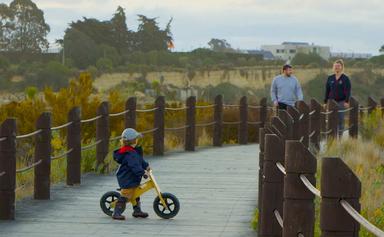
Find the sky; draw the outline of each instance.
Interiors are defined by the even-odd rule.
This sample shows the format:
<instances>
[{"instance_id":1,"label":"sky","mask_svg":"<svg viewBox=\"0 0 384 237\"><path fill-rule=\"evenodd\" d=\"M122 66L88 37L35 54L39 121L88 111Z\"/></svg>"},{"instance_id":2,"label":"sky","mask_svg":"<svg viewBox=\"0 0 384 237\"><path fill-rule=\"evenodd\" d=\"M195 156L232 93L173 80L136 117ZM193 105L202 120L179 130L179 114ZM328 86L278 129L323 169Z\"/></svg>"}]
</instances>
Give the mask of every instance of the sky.
<instances>
[{"instance_id":1,"label":"sky","mask_svg":"<svg viewBox=\"0 0 384 237\"><path fill-rule=\"evenodd\" d=\"M157 17L161 27L165 27L168 20L173 17L172 29L176 51L188 51L198 47L206 47L211 38L226 39L234 48L247 49L259 49L262 44L279 44L285 41L295 41L312 43L325 46L330 46L332 52L366 53L377 54L379 49L384 43L384 0L378 0L193 0L189 1L179 0L43 0L32 0L44 11L46 22L51 26L51 31L48 36L50 43L62 37L69 23L87 17L102 20L110 19L119 5L125 9L127 17L127 25L130 30L137 30L137 15L141 14L151 17ZM2 2L9 4L12 0L0 0Z\"/></svg>"}]
</instances>

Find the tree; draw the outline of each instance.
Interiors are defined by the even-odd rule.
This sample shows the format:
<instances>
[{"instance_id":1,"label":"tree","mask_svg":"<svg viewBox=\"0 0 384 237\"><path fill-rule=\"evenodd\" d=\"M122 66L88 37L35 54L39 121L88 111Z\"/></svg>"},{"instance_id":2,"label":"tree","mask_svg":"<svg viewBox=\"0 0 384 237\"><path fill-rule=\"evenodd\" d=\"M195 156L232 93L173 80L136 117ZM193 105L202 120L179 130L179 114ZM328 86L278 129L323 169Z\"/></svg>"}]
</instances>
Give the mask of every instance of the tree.
<instances>
[{"instance_id":1,"label":"tree","mask_svg":"<svg viewBox=\"0 0 384 237\"><path fill-rule=\"evenodd\" d=\"M90 65L95 65L97 60L102 55L98 46L94 40L82 32L74 28L71 28L66 31L64 38L65 46L65 55L72 60L76 66L82 69L86 68Z\"/></svg>"},{"instance_id":2,"label":"tree","mask_svg":"<svg viewBox=\"0 0 384 237\"><path fill-rule=\"evenodd\" d=\"M121 6L118 6L116 12L111 20L111 25L112 37L114 38L115 46L120 54L124 51L130 49L132 45L132 42L129 42L129 36L132 34L128 30L126 22L126 16L124 10Z\"/></svg>"},{"instance_id":3,"label":"tree","mask_svg":"<svg viewBox=\"0 0 384 237\"><path fill-rule=\"evenodd\" d=\"M384 46L383 44L379 50L379 52L384 53Z\"/></svg>"},{"instance_id":4,"label":"tree","mask_svg":"<svg viewBox=\"0 0 384 237\"><path fill-rule=\"evenodd\" d=\"M235 52L235 51L228 42L224 39L220 39L212 38L208 43L208 44L213 51L218 52Z\"/></svg>"},{"instance_id":5,"label":"tree","mask_svg":"<svg viewBox=\"0 0 384 237\"><path fill-rule=\"evenodd\" d=\"M25 52L32 53L39 53L43 50L48 50L49 44L46 38L50 30L49 24L46 24L43 11L38 8L35 3L30 0L15 0L11 2L9 8L13 15L13 19L12 23L14 24L12 32L10 36L9 43L9 49L13 51L19 51L25 53Z\"/></svg>"},{"instance_id":6,"label":"tree","mask_svg":"<svg viewBox=\"0 0 384 237\"><path fill-rule=\"evenodd\" d=\"M162 51L168 49L168 45L173 40L171 32L171 23L173 19L171 18L167 24L165 29L161 30L156 20L158 18L149 18L143 15L138 15L139 19L139 25L138 30L136 34L136 38L137 42L136 45L137 49L144 52L148 52L154 50Z\"/></svg>"}]
</instances>

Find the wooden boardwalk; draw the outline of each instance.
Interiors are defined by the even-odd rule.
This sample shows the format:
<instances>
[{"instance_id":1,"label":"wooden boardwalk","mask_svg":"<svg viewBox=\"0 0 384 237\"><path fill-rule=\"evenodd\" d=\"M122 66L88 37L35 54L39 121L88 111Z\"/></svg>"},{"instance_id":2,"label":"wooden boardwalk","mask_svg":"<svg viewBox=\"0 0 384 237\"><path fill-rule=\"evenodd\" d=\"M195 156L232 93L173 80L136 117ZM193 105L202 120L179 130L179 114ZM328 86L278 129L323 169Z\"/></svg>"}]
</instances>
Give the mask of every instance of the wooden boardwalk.
<instances>
[{"instance_id":1,"label":"wooden boardwalk","mask_svg":"<svg viewBox=\"0 0 384 237\"><path fill-rule=\"evenodd\" d=\"M11 237L21 236L42 237L114 236L144 236L232 236L241 237L256 236L256 232L251 229L250 223L257 201L257 178L258 156L259 150L258 145L248 145L244 146L230 146L222 148L208 148L192 153L174 153L161 158L155 158L148 159L162 191L173 193L180 199L181 209L177 217L171 220L164 220L157 217L152 208L152 203L155 196L154 192L147 193L142 197L143 203L143 210L149 212L150 216L148 219L132 219L131 214L131 207L127 206L125 213L127 220L122 222L114 221L102 213L99 206L99 200L102 194L117 187L115 176L99 176L91 174L83 176L82 185L78 187L69 187L62 185L55 186L52 191L52 200L48 201L24 200L18 203L16 209L16 221L0 221L0 237Z\"/></svg>"}]
</instances>

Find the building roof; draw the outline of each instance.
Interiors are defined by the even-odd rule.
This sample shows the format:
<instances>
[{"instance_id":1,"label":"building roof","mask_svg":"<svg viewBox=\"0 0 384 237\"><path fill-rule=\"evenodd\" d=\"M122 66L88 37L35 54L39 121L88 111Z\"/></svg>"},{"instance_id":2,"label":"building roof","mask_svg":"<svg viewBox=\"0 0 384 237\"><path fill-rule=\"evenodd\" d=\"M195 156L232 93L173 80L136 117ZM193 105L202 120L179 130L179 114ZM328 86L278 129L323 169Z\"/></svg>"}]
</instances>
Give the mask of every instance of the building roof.
<instances>
[{"instance_id":1,"label":"building roof","mask_svg":"<svg viewBox=\"0 0 384 237\"><path fill-rule=\"evenodd\" d=\"M310 43L302 42L283 42L282 45L299 45L308 46L309 44Z\"/></svg>"}]
</instances>

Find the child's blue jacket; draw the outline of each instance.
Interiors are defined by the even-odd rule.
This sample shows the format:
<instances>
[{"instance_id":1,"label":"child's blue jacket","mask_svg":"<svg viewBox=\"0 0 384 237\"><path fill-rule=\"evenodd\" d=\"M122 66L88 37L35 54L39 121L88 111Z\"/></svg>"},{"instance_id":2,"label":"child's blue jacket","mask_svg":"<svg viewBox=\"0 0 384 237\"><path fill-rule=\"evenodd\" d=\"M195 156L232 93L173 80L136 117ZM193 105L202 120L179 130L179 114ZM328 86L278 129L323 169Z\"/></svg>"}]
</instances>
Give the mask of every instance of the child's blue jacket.
<instances>
[{"instance_id":1,"label":"child's blue jacket","mask_svg":"<svg viewBox=\"0 0 384 237\"><path fill-rule=\"evenodd\" d=\"M131 188L139 186L143 175L144 175L145 171L149 165L143 158L143 151L141 147L136 147L134 148L130 146L124 146L118 149L113 152L113 156L114 160L120 164L120 165L116 173L117 178L120 188L125 189Z\"/></svg>"}]
</instances>

